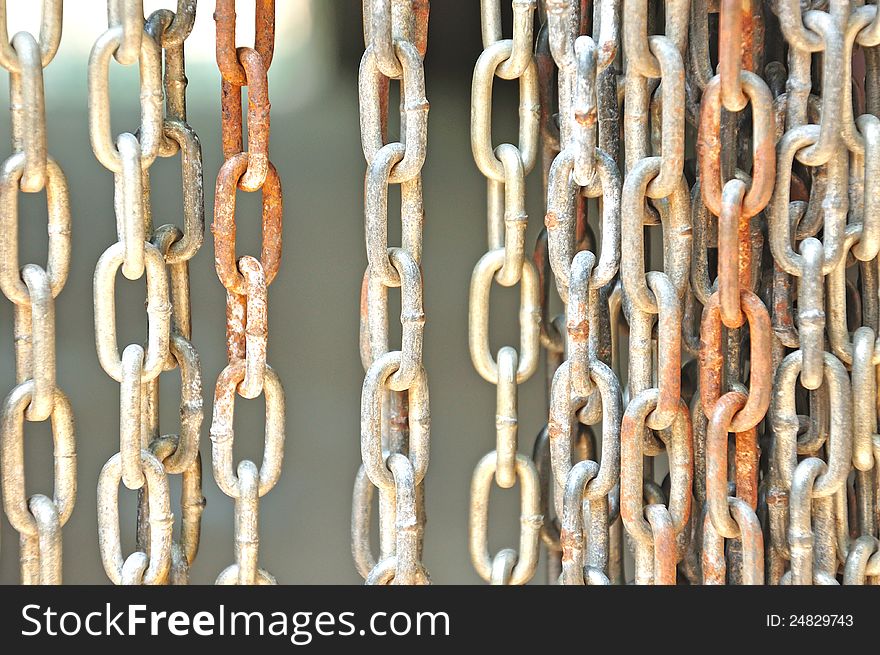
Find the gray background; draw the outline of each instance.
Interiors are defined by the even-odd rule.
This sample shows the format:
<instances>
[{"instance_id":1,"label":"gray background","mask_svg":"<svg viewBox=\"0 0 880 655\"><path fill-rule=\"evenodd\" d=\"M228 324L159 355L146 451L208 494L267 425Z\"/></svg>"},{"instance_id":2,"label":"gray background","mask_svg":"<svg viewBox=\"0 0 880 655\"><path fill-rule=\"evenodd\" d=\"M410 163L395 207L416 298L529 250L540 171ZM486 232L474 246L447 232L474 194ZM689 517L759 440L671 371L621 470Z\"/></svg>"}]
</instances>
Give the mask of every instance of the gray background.
<instances>
[{"instance_id":1,"label":"gray background","mask_svg":"<svg viewBox=\"0 0 880 655\"><path fill-rule=\"evenodd\" d=\"M283 475L274 490L262 499L260 564L284 583L360 583L351 559L349 529L352 480L359 461L359 403L363 374L358 353L358 294L365 263L362 207L364 162L359 139L356 84L357 61L363 48L360 32L360 0L280 0L276 57L269 74L272 109L271 154L284 188L284 259L270 294L269 360L284 382L287 399L286 445ZM479 2L434 1L425 76L430 109L428 157L423 171L426 214L423 263L427 320L424 352L432 409L431 461L426 484L428 521L424 561L436 583L477 583L466 548L470 474L479 458L494 447L495 389L474 372L467 350L467 295L471 269L486 249L485 183L471 159L469 134L470 74L479 52ZM107 583L97 548L95 489L101 465L118 450L118 386L98 365L94 344L92 273L102 251L116 240L112 198L112 175L95 160L88 143L86 86L88 50L106 25L104 0L66 2L65 30L59 54L45 72L49 150L67 174L72 203L73 249L70 280L56 303L59 386L70 396L76 417L79 491L74 513L64 530L64 579L66 583ZM201 549L191 572L192 582L209 583L233 560L232 501L218 490L211 474L208 432L214 382L224 365L224 291L214 272L212 235L207 228L204 247L190 263L194 341L202 360L206 414L202 432L205 498ZM202 0L187 52L189 122L201 137L205 176L207 225L212 219L214 179L220 166L219 77L213 58L213 1ZM46 262L45 194L20 194L21 262ZM158 160L152 169L154 221L181 223L180 160ZM118 275L116 287L120 345L145 339L144 281L130 282ZM27 493L51 493L51 439L47 424L26 425ZM137 128L137 69L110 63L114 133ZM492 491L491 544L493 551L518 544L518 489ZM237 399L235 458L261 459L263 402ZM528 453L544 419L544 385L540 372L520 388L520 450ZM492 348L518 343L517 290L492 288ZM238 193L238 253L259 251L259 195ZM496 80L495 143L516 139L516 84ZM6 300L0 303L0 334L6 334L0 353L0 391L14 387L12 307ZM18 582L17 536L3 516L0 583ZM177 373L162 376L162 431L177 431ZM529 177L530 244L543 221L539 170ZM120 490L125 554L133 548L136 493ZM239 44L248 43L253 30L247 1L239 3ZM34 17L10 16L10 31L37 28ZM389 220L392 244L400 238L394 187ZM0 133L9 133L8 114L0 111ZM399 294L391 292L391 317L399 310ZM175 3L146 1L148 11ZM393 343L397 342L400 327L392 320ZM545 580L542 566L535 581Z\"/></svg>"}]
</instances>

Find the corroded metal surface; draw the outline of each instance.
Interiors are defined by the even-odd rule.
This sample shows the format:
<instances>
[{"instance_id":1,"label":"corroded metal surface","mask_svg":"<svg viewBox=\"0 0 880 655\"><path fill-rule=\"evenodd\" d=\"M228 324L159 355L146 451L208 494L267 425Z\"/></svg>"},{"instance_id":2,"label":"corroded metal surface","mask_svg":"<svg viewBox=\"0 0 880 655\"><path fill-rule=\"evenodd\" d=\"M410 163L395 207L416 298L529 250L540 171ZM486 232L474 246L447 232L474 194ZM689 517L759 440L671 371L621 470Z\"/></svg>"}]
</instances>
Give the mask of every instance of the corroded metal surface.
<instances>
[{"instance_id":1,"label":"corroded metal surface","mask_svg":"<svg viewBox=\"0 0 880 655\"><path fill-rule=\"evenodd\" d=\"M283 211L281 181L269 158L270 125L267 71L272 63L275 34L275 0L255 0L255 47L235 47L235 2L225 0L216 3L216 61L221 74L222 149L225 160L217 176L212 231L214 235L216 272L227 293L226 324L228 363L216 381L211 429L213 476L224 494L234 499L235 562L219 573L216 584L275 584L275 578L259 566L259 500L275 486L281 474L285 439L285 397L280 378L267 362L268 332L268 287L275 278L281 262ZM233 421L235 396L253 400L263 394L266 402L265 443L261 467L249 460L233 463ZM236 256L236 190L262 193L262 244L260 256ZM243 142L241 88L248 87L247 144Z\"/></svg>"},{"instance_id":2,"label":"corroded metal surface","mask_svg":"<svg viewBox=\"0 0 880 655\"><path fill-rule=\"evenodd\" d=\"M471 130L477 167L489 180L490 250L473 273L469 343L479 375L506 390L509 346L489 355L488 281L523 284L519 364L532 358L533 321L537 321L550 384L548 422L534 450L550 583L599 584L609 581L663 584L865 583L878 568L877 425L877 241L876 178L878 123L862 92L876 86L876 66L854 66L880 43L880 20L874 7L837 2L809 11L793 0L771 4L754 1L541 0L535 45L538 93L517 53L525 36L521 12L535 3L513 1L513 38L502 47L498 2L481 2L484 52L475 68ZM532 257L539 271L534 318L530 275L510 276L507 265L521 260L519 234L493 223L494 210L524 230L521 193L507 193L511 169L505 153L522 152L521 173L527 173L533 160L531 107L538 100L546 205L545 226ZM508 80L515 69L522 77L519 146L490 146L491 72ZM503 417L516 415L499 394L497 462L517 454ZM494 567L472 552L484 579L521 568L514 551L501 551ZM580 428L601 422L602 456L581 452L575 441ZM560 317L549 316L549 292L554 286L565 309ZM694 155L685 146L685 119L697 129ZM619 570L628 544L636 561L629 577ZM600 197L598 212L583 212L583 197ZM618 83L616 95L600 92L609 74Z\"/></svg>"}]
</instances>

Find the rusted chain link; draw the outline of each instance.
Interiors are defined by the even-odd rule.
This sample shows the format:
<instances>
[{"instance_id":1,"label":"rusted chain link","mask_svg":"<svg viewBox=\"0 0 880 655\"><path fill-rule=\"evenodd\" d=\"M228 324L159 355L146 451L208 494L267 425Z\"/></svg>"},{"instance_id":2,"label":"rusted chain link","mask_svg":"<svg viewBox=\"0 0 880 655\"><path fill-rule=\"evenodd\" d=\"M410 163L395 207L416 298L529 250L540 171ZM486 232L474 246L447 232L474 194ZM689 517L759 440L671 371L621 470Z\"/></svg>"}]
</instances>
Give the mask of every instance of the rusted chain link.
<instances>
[{"instance_id":1,"label":"rusted chain link","mask_svg":"<svg viewBox=\"0 0 880 655\"><path fill-rule=\"evenodd\" d=\"M495 387L495 442L473 471L468 511L469 551L476 575L491 584L877 584L880 580L880 181L880 10L871 2L783 0L482 0L470 19L480 21L482 50L472 70L470 135L474 165L486 182L487 246L471 273L467 343L475 373ZM98 539L106 575L116 584L185 584L199 547L202 496L199 445L203 418L201 366L192 338L188 266L204 241L203 174L199 138L187 122L185 44L195 22L196 0L143 15L143 0L107 0L108 29L96 40L89 59L89 136L96 159L114 175L115 240L98 259L94 276L95 337L99 364L119 386L119 445L98 480ZM360 400L360 463L352 495L351 536L355 568L368 584L427 584L425 491L431 446L428 380L424 362L423 171L429 146L425 72L429 0L362 0L364 47L357 80L363 157L366 271L360 281L360 354L365 373ZM20 536L20 575L24 583L61 583L63 529L77 500L76 451L72 405L57 383L55 302L70 269L71 216L66 178L48 151L43 73L60 46L62 2L43 0L39 34L8 34L6 0L0 0L0 64L10 75L11 152L0 169L0 290L13 303L16 380L0 411L0 486L5 514ZM234 562L218 574L217 584L275 584L260 562L259 502L281 479L285 438L285 398L279 375L268 363L268 292L281 263L283 211L280 176L270 160L269 70L275 50L275 1L254 0L254 41L237 47L235 1L217 0L214 14L224 163L217 174L213 225L216 273L226 292L227 364L216 380L210 433L214 479L234 504ZM157 159L181 156L183 204L180 224L152 225L150 169ZM28 493L25 483L25 421L51 421L54 461L52 496ZM19 194L46 191L48 250L46 265L19 262ZM118 272L146 283L146 343L118 344L115 287ZM262 396L266 409L261 465L233 457L235 399ZM111 123L110 66L139 67L139 129L116 134ZM497 551L490 547L490 499L493 486L519 489L519 541ZM546 406L530 456L520 451L521 389L543 367ZM260 253L237 254L237 190L262 193ZM515 143L498 143L493 134L496 77L517 86ZM180 376L180 428L170 435L159 428L160 375L176 369ZM139 494L135 552L122 553L118 483ZM540 158L545 220L531 249L526 189ZM517 290L517 316L490 315L494 283ZM400 185L400 243L389 241L389 188ZM389 289L400 289L400 346L390 344ZM399 81L399 135L388 136L391 80ZM518 326L517 343L496 347L493 334L502 321ZM178 531L171 505L170 475L181 475ZM378 544L372 544L374 498L378 507ZM547 580L536 573L542 550L546 551Z\"/></svg>"},{"instance_id":2,"label":"rusted chain link","mask_svg":"<svg viewBox=\"0 0 880 655\"><path fill-rule=\"evenodd\" d=\"M536 38L547 205L546 228L533 255L540 272L541 338L552 379L548 427L536 443L535 462L541 472L543 538L550 557L548 582L692 584L864 583L872 574L878 527L877 425L878 303L875 170L878 138L877 65L855 66L880 43L877 7L836 2L808 11L789 1L766 6L759 2L679 2L543 0L542 32ZM601 458L581 446L583 425L601 422ZM547 309L554 285L565 308L565 331L558 330ZM602 75L623 70L619 93L600 93ZM696 152L691 155L684 138L684 117L697 128ZM625 412L608 385L615 374L624 382ZM635 554L633 574L622 571L626 541ZM583 196L601 197L594 220ZM718 44L717 73L713 78L709 44ZM609 101L623 103L623 122ZM816 52L823 71L810 71ZM562 523L553 522L548 494ZM616 522L617 498L625 536ZM613 137L623 134L623 153Z\"/></svg>"}]
</instances>

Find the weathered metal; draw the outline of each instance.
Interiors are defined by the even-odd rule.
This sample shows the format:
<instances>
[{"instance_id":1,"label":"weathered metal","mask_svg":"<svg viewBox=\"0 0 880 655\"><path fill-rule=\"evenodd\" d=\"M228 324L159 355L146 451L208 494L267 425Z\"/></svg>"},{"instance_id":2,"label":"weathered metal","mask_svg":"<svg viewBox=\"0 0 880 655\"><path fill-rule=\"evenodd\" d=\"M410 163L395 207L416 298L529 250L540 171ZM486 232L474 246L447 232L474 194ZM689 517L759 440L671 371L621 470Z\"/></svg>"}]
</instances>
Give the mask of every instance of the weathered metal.
<instances>
[{"instance_id":1,"label":"weathered metal","mask_svg":"<svg viewBox=\"0 0 880 655\"><path fill-rule=\"evenodd\" d=\"M486 182L487 247L473 269L468 299L468 346L475 372L495 388L494 446L472 472L469 553L477 574L492 585L533 582L543 543L550 584L876 584L880 579L880 272L880 12L876 4L787 0L482 0L479 5L482 48L473 69L469 131L474 164ZM94 275L95 338L99 364L119 385L119 446L98 480L99 545L107 576L115 583L185 584L198 549L202 511L200 436L204 414L199 356L192 342L188 265L204 241L204 183L199 139L187 122L185 44L195 20L196 0L182 0L145 18L142 0L107 0L108 25L89 56L89 133L95 157L113 173L117 239L98 260ZM361 145L366 163L363 212L367 266L360 292L360 356L365 371L360 400L360 462L352 496L351 537L355 568L368 584L425 584L431 581L423 558L425 495L431 445L422 260L424 216L422 173L428 149L426 78L429 0L363 0L364 51L357 78ZM0 483L5 514L19 535L22 582L61 583L62 530L76 502L76 448L71 403L57 385L55 301L69 277L72 221L66 177L48 151L43 70L54 58L61 36L62 2L43 0L39 37L23 31L9 39L5 0L0 0L0 63L10 74L11 155L0 165L0 290L14 305L16 384L0 407ZM234 0L217 0L215 13L223 162L216 178L213 224L215 272L226 291L227 364L216 381L210 434L214 480L235 505L235 562L218 574L217 584L274 584L275 578L259 566L259 507L283 472L286 402L279 376L268 363L268 290L281 268L283 212L281 181L270 159L269 69L275 44L275 1L255 0L253 47L236 47ZM26 494L24 469L25 420L51 421L55 463L52 496ZM183 185L182 225L152 225L150 168L155 159L180 153ZM146 283L147 343L117 344L114 289L118 272ZM19 194L47 190L48 252L46 266L19 262ZM254 399L263 394L267 408L262 463L233 461L235 397ZM112 60L140 72L139 131L113 135L109 73ZM516 548L489 549L489 500L493 486L519 489L519 541ZM532 454L520 453L521 388L543 366L546 408ZM236 252L236 191L262 193L260 253L241 256ZM517 84L516 143L496 143L495 78ZM159 380L177 367L181 380L179 431L164 435L159 424ZM139 495L136 549L125 558L120 542L118 482ZM534 250L528 244L530 182L540 154L545 213ZM516 316L490 315L492 284L520 288ZM389 188L400 186L400 245L389 243ZM389 343L389 289L400 289L400 345ZM182 475L179 537L173 538L169 475ZM400 84L400 134L389 138L389 86ZM502 321L517 326L519 343L494 349L492 335ZM378 544L371 544L373 502L378 506Z\"/></svg>"},{"instance_id":2,"label":"weathered metal","mask_svg":"<svg viewBox=\"0 0 880 655\"><path fill-rule=\"evenodd\" d=\"M214 236L216 273L227 292L226 323L228 363L216 381L211 429L213 476L224 494L234 499L235 562L219 573L216 584L275 584L275 578L259 566L259 499L274 487L281 475L285 437L285 395L279 376L267 362L268 332L268 288L277 275L281 263L283 207L280 177L269 159L270 122L267 72L272 62L275 34L275 0L255 0L255 47L235 47L235 2L224 0L216 3L216 61L221 73L221 121L224 162L217 176L212 232ZM248 459L233 464L233 420L235 396L254 399L264 394L266 409L264 453L260 467ZM236 256L236 190L262 193L262 243L260 257ZM243 141L241 87L248 87L247 149Z\"/></svg>"}]
</instances>

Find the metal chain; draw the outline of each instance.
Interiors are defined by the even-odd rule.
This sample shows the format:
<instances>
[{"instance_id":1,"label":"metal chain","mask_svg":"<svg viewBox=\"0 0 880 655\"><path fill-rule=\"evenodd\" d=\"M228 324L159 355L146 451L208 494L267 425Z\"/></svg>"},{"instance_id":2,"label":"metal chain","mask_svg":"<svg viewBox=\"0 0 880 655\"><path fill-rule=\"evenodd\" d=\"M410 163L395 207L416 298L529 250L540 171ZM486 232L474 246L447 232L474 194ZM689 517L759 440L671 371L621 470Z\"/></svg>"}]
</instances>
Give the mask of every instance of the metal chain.
<instances>
[{"instance_id":1,"label":"metal chain","mask_svg":"<svg viewBox=\"0 0 880 655\"><path fill-rule=\"evenodd\" d=\"M698 145L701 200L717 220L717 287L704 303L700 332L700 401L706 421L699 415L694 421L705 441L704 491L698 497L705 505L702 527L702 571L704 584L725 584L727 569L724 554L724 538L737 540L729 546L730 579L747 585L764 583L764 556L763 535L756 513L758 498L758 452L757 425L764 419L770 402L771 363L770 318L766 306L754 292L752 219L766 208L774 183L775 153L771 128L773 124L772 95L766 83L749 69L754 66L753 54L743 39L743 25L753 27L752 7L728 0L720 2L718 74L711 78L702 90ZM727 153L722 137L723 120L737 125L739 112L751 107L751 173L738 178L723 161L737 162L737 153ZM747 323L749 340L749 390L743 390L740 362L723 360L739 356L741 329ZM736 434L734 471L735 497L728 494L728 435L731 431ZM727 343L723 344L722 331L727 330ZM729 390L721 395L723 385Z\"/></svg>"},{"instance_id":2,"label":"metal chain","mask_svg":"<svg viewBox=\"0 0 880 655\"><path fill-rule=\"evenodd\" d=\"M488 210L488 250L475 266L470 285L468 335L472 363L482 378L496 386L496 448L479 461L472 476L469 524L469 546L473 566L483 579L494 584L526 584L534 575L538 561L540 531L544 522L541 510L541 485L538 470L531 458L518 452L517 386L533 376L539 365L541 312L540 283L537 266L525 256L525 238L528 219L525 208L525 179L537 160L540 112L538 78L533 39L535 0L513 0L513 38L503 39L500 0L482 0L480 16L484 49L475 65L471 98L471 146L476 165L487 180ZM518 550L506 548L491 555L488 543L488 503L493 479L501 489L520 484L520 537ZM493 279L505 287L520 286L520 349L504 345L493 359L489 336L489 298ZM492 145L492 93L494 77L518 81L520 94L518 144Z\"/></svg>"},{"instance_id":3,"label":"metal chain","mask_svg":"<svg viewBox=\"0 0 880 655\"><path fill-rule=\"evenodd\" d=\"M550 379L549 420L533 450L541 490L542 536L548 552L548 581L569 584L625 583L622 527L635 559L634 582L660 584L865 583L880 573L877 370L878 290L875 185L880 102L877 52L880 30L876 7L832 2L825 11L802 11L798 3L776 3L774 19L759 2L720 1L713 20L706 2L667 1L662 12L642 1L545 0L537 46L547 216L533 258L539 273L540 333ZM549 316L550 272L566 312L559 318ZM822 53L817 95L811 95L811 55ZM685 146L685 119L697 127L696 159ZM719 47L717 75L710 64L710 42ZM587 426L601 422L601 458L595 436ZM595 220L583 197L599 197ZM852 75L862 54L864 78ZM794 296L790 275L800 282ZM798 376L807 394L796 391Z\"/></svg>"},{"instance_id":4,"label":"metal chain","mask_svg":"<svg viewBox=\"0 0 880 655\"><path fill-rule=\"evenodd\" d=\"M4 510L9 521L19 534L21 583L26 584L62 584L62 529L72 513L76 498L76 455L74 421L69 399L57 385L55 299L65 286L70 266L71 219L67 180L59 164L48 154L43 69L51 63L59 47L62 29L62 3L58 0L43 0L40 36L20 31L9 41L7 30L5 0L0 0L0 63L9 73L12 152L0 169L0 290L13 303L16 385L5 398L0 413L0 469ZM49 244L46 267L32 262L19 267L19 221L18 192L36 193L47 190ZM24 462L24 421L41 422L50 419L54 449L54 490L51 498L41 493L27 495Z\"/></svg>"},{"instance_id":5,"label":"metal chain","mask_svg":"<svg viewBox=\"0 0 880 655\"><path fill-rule=\"evenodd\" d=\"M476 573L492 584L525 584L534 580L543 547L549 584L880 584L880 32L878 5L846 0L480 0L482 51L473 70L470 131L473 158L487 185L487 249L473 270L469 295L468 346L476 373L496 388L495 446L475 467L470 488L469 550ZM195 22L196 0L183 0L144 19L142 0L108 0L108 29L96 42L89 61L89 130L94 154L113 174L117 238L96 263L94 294L96 343L100 365L120 386L120 447L103 468L98 485L99 546L106 573L115 584L185 584L198 549L203 501L199 447L203 411L200 360L192 341L188 266L204 240L203 174L199 141L186 119L184 44ZM366 162L364 213L367 264L360 295L361 460L352 495L351 536L355 567L368 584L428 584L423 552L431 416L423 356L422 171L427 151L425 79L429 0L363 0L364 49L358 80L361 144ZM44 0L39 38L23 31L8 39L5 0L0 0L0 63L10 74L12 152L0 171L0 289L13 304L17 382L0 411L0 473L5 513L20 536L21 579L26 583L61 583L61 530L73 510L77 480L72 410L56 381L54 300L65 285L70 262L70 207L64 174L47 152L43 70L53 59L61 37L61 1ZM213 225L216 272L226 291L227 364L216 381L211 429L213 477L234 503L235 562L218 574L217 584L274 584L275 578L259 565L259 502L281 476L285 434L285 391L267 359L267 294L281 261L282 197L279 176L270 159L268 78L275 42L275 0L255 0L254 47L236 47L234 0L217 0L215 14L224 161L217 178ZM152 226L149 171L156 158L181 155L184 200L181 225ZM51 420L55 461L53 497L26 493L24 470L24 422ZM119 268L127 279L146 279L147 341L118 350L114 286ZM48 264L19 264L18 195L47 190ZM140 69L140 129L114 136L110 121L110 59ZM263 394L266 406L263 463L233 460L235 395L252 400ZM493 485L520 490L519 545L492 553L489 547L489 500ZM492 350L489 308L493 282L519 290L519 345ZM520 387L543 365L546 420L528 456L518 446ZM236 255L236 190L262 193L261 256ZM517 143L494 143L492 132L494 78L518 84ZM177 368L181 379L180 429L164 435L159 426L159 375ZM527 180L540 155L546 213L533 250L528 252ZM138 493L137 547L123 556L119 522L119 482ZM390 185L401 185L401 244L389 244L388 199ZM388 288L400 288L400 347L391 349ZM391 80L399 80L400 134L388 137ZM181 475L180 536L174 537L169 476ZM371 544L373 498L378 504L378 545Z\"/></svg>"},{"instance_id":6,"label":"metal chain","mask_svg":"<svg viewBox=\"0 0 880 655\"><path fill-rule=\"evenodd\" d=\"M178 0L176 12L160 9L144 19L142 1L108 0L108 29L95 43L89 61L89 127L93 151L100 162L115 174L114 202L118 241L107 249L96 264L94 295L96 343L101 367L120 384L120 450L103 467L98 484L98 526L101 557L107 575L115 584L187 584L189 570L198 552L201 516L205 503L201 490L200 432L203 417L201 373L198 354L191 341L188 263L201 246L205 230L201 154L198 138L186 121L184 43L195 21L196 0ZM133 281L146 276L148 330L147 345L129 344L119 356L115 312L115 278L120 267L124 276ZM183 183L183 229L169 223L154 228L151 214L149 169L157 157L171 157L180 153ZM111 56L123 65L139 64L141 123L137 133L121 133L113 140L110 122L109 68ZM180 428L178 434L161 434L159 423L159 381L162 371L181 370ZM118 490L120 480L129 489L138 490L137 550L125 558L120 540ZM174 540L168 475L182 475L180 537Z\"/></svg>"},{"instance_id":7,"label":"metal chain","mask_svg":"<svg viewBox=\"0 0 880 655\"><path fill-rule=\"evenodd\" d=\"M608 295L618 271L620 256L621 175L613 155L606 150L617 148L606 134L609 119L617 115L617 96L600 93L606 77L615 74L612 66L619 46L619 15L608 2L596 8L591 36L581 33L587 15L580 2L546 2L549 49L558 68L559 150L548 172L546 224L550 267L564 307L564 360L556 371L551 384L548 435L556 513L560 518L561 580L563 584L608 584L618 577L617 564L611 562L611 527L620 515L620 494L612 493L619 480L622 401L619 379L610 366L610 344L602 344L602 326L608 322ZM602 239L598 261L590 248L597 249L589 228L583 198L600 198ZM602 420L602 458L595 457L591 426ZM573 463L573 453L580 461Z\"/></svg>"},{"instance_id":8,"label":"metal chain","mask_svg":"<svg viewBox=\"0 0 880 655\"><path fill-rule=\"evenodd\" d=\"M277 373L267 362L267 289L277 274L281 259L283 205L280 178L268 155L270 122L267 73L272 61L275 35L275 0L255 0L255 46L235 48L235 0L217 0L214 16L216 24L216 59L221 75L222 144L225 161L218 173L212 229L215 241L215 269L227 293L226 318L227 364L216 381L211 429L213 475L223 493L234 499L235 562L219 573L215 584L276 584L275 578L259 565L259 500L275 486L281 474L285 435L285 394ZM260 468L248 459L233 466L233 418L236 395L253 400L263 393L266 407L264 451ZM262 245L260 259L247 255L236 258L236 190L262 193ZM247 146L244 150L241 92L248 87Z\"/></svg>"},{"instance_id":9,"label":"metal chain","mask_svg":"<svg viewBox=\"0 0 880 655\"><path fill-rule=\"evenodd\" d=\"M773 303L785 309L778 321L784 347L798 348L783 357L777 367L770 418L775 440L770 462L768 575L770 583L837 584L839 569L843 568L843 583L862 583L880 572L880 558L877 554L878 461L876 366L880 361L875 347L878 328L876 174L878 124L876 100L868 101L867 92L877 93L876 45L880 45L880 21L876 6L855 6L835 0L825 10L802 11L798 3L782 2L777 9L780 29L789 45L787 92L776 98L784 131L778 142L775 181L768 219L770 247L779 273ZM865 52L864 97L853 98L853 49ZM802 84L811 77L812 54L822 53L821 83L815 96ZM801 163L812 179L805 199L794 199L795 170ZM808 392L808 416L799 415L797 379ZM797 279L797 294L791 298L789 275ZM852 267L857 284L847 283L847 268ZM796 319L792 324L790 310L792 302L797 306ZM803 435L798 429L802 419L809 426Z\"/></svg>"},{"instance_id":10,"label":"metal chain","mask_svg":"<svg viewBox=\"0 0 880 655\"><path fill-rule=\"evenodd\" d=\"M427 584L431 581L422 560L423 538L426 523L423 480L428 466L430 443L430 416L427 378L422 360L424 320L421 260L424 215L421 172L427 149L427 113L423 60L427 46L429 7L428 0L363 0L363 14L365 49L359 71L358 87L362 149L367 163L364 214L368 265L361 284L360 349L365 375L361 398L361 465L356 476L352 507L352 552L358 571L368 584ZM388 246L388 189L391 184L400 184L402 237L401 247ZM388 288L401 288L401 349L390 351L388 319ZM400 112L400 140L387 140L390 80L399 80ZM372 500L378 488L379 548L377 557L370 543Z\"/></svg>"}]
</instances>

